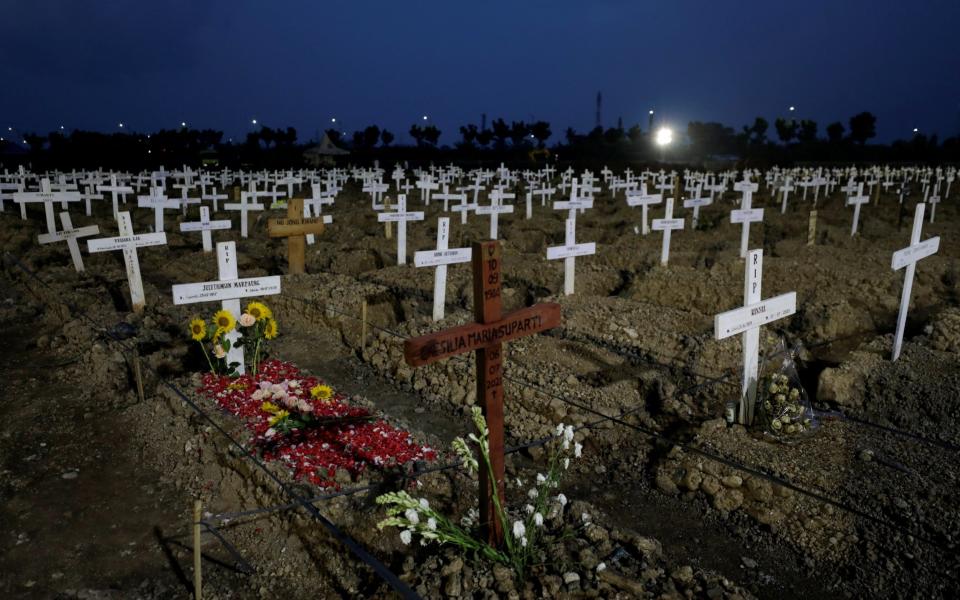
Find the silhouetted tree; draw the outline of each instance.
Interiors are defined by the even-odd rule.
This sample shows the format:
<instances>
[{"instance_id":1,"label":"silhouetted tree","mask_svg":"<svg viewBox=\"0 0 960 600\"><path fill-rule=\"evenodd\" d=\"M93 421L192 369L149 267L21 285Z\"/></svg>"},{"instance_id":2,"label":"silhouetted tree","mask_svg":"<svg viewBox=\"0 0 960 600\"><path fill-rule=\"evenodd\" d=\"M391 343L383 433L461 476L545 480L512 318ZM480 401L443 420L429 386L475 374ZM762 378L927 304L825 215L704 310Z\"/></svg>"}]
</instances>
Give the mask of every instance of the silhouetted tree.
<instances>
[{"instance_id":1,"label":"silhouetted tree","mask_svg":"<svg viewBox=\"0 0 960 600\"><path fill-rule=\"evenodd\" d=\"M417 124L415 124L410 127L409 133L411 137L416 141L417 146L422 146L424 138L424 128Z\"/></svg>"},{"instance_id":2,"label":"silhouetted tree","mask_svg":"<svg viewBox=\"0 0 960 600\"><path fill-rule=\"evenodd\" d=\"M501 149L505 147L506 141L510 136L511 131L509 125L501 118L497 118L491 123L491 127L496 146Z\"/></svg>"},{"instance_id":3,"label":"silhouetted tree","mask_svg":"<svg viewBox=\"0 0 960 600\"><path fill-rule=\"evenodd\" d=\"M467 147L472 147L479 133L477 126L473 124L468 124L459 128L463 141L463 145Z\"/></svg>"},{"instance_id":4,"label":"silhouetted tree","mask_svg":"<svg viewBox=\"0 0 960 600\"><path fill-rule=\"evenodd\" d=\"M829 142L835 144L842 142L845 129L841 122L834 122L827 126L826 131Z\"/></svg>"},{"instance_id":5,"label":"silhouetted tree","mask_svg":"<svg viewBox=\"0 0 960 600\"><path fill-rule=\"evenodd\" d=\"M611 127L604 132L604 140L609 144L616 144L623 140L624 136L624 131L619 128Z\"/></svg>"},{"instance_id":6,"label":"silhouetted tree","mask_svg":"<svg viewBox=\"0 0 960 600\"><path fill-rule=\"evenodd\" d=\"M388 146L394 141L395 137L393 133L385 129L381 130L381 141L384 146Z\"/></svg>"},{"instance_id":7,"label":"silhouetted tree","mask_svg":"<svg viewBox=\"0 0 960 600\"><path fill-rule=\"evenodd\" d=\"M491 142L493 138L493 132L488 129L483 129L478 132L476 138L478 144L483 148L487 147Z\"/></svg>"},{"instance_id":8,"label":"silhouetted tree","mask_svg":"<svg viewBox=\"0 0 960 600\"><path fill-rule=\"evenodd\" d=\"M441 132L436 126L431 124L427 126L422 129L422 137L425 142L429 145L434 147L437 145Z\"/></svg>"},{"instance_id":9,"label":"silhouetted tree","mask_svg":"<svg viewBox=\"0 0 960 600\"><path fill-rule=\"evenodd\" d=\"M635 124L627 130L627 136L630 141L635 144L639 143L642 139L643 136L641 128L639 124Z\"/></svg>"},{"instance_id":10,"label":"silhouetted tree","mask_svg":"<svg viewBox=\"0 0 960 600\"><path fill-rule=\"evenodd\" d=\"M875 137L875 133L876 117L869 112L862 112L850 118L849 123L849 137L852 141L863 145L869 139Z\"/></svg>"},{"instance_id":11,"label":"silhouetted tree","mask_svg":"<svg viewBox=\"0 0 960 600\"><path fill-rule=\"evenodd\" d=\"M529 134L529 128L525 122L521 120L522 121L512 121L509 135L512 142L513 146L517 147L525 143L526 139Z\"/></svg>"},{"instance_id":12,"label":"silhouetted tree","mask_svg":"<svg viewBox=\"0 0 960 600\"><path fill-rule=\"evenodd\" d=\"M736 134L732 128L717 122L704 122L693 121L688 124L687 131L687 136L690 140L692 149L696 153L704 155L731 154L736 151Z\"/></svg>"},{"instance_id":13,"label":"silhouetted tree","mask_svg":"<svg viewBox=\"0 0 960 600\"><path fill-rule=\"evenodd\" d=\"M766 133L770 124L763 117L757 117L752 126L744 126L743 129L744 134L748 142L757 145L763 144L766 140Z\"/></svg>"},{"instance_id":14,"label":"silhouetted tree","mask_svg":"<svg viewBox=\"0 0 960 600\"><path fill-rule=\"evenodd\" d=\"M784 144L788 144L790 140L797 136L797 121L790 119L777 118L774 124L778 137Z\"/></svg>"},{"instance_id":15,"label":"silhouetted tree","mask_svg":"<svg viewBox=\"0 0 960 600\"><path fill-rule=\"evenodd\" d=\"M538 121L530 125L530 131L538 143L538 148L544 148L546 140L550 138L552 134L549 123L545 121Z\"/></svg>"},{"instance_id":16,"label":"silhouetted tree","mask_svg":"<svg viewBox=\"0 0 960 600\"><path fill-rule=\"evenodd\" d=\"M817 124L815 121L805 119L800 121L799 128L797 135L798 140L802 142L811 142L816 140L817 136Z\"/></svg>"},{"instance_id":17,"label":"silhouetted tree","mask_svg":"<svg viewBox=\"0 0 960 600\"><path fill-rule=\"evenodd\" d=\"M363 130L363 143L366 148L374 148L379 140L381 132L379 127L375 125L370 125Z\"/></svg>"}]
</instances>

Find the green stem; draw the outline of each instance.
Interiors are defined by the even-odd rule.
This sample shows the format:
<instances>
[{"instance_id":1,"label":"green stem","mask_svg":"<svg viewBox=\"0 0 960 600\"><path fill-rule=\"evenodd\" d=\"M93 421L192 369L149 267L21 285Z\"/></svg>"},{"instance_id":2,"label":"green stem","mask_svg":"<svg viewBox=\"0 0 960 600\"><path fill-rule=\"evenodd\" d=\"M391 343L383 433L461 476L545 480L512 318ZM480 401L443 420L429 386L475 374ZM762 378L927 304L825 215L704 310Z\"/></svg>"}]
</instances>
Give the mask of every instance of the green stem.
<instances>
[{"instance_id":1,"label":"green stem","mask_svg":"<svg viewBox=\"0 0 960 600\"><path fill-rule=\"evenodd\" d=\"M199 344L201 348L210 368L212 374L216 374L215 370L203 343L203 342L198 340L198 344Z\"/></svg>"},{"instance_id":2,"label":"green stem","mask_svg":"<svg viewBox=\"0 0 960 600\"><path fill-rule=\"evenodd\" d=\"M256 377L258 370L259 355L259 351L261 339L259 335L258 335L256 344L255 348L253 364L253 376Z\"/></svg>"}]
</instances>

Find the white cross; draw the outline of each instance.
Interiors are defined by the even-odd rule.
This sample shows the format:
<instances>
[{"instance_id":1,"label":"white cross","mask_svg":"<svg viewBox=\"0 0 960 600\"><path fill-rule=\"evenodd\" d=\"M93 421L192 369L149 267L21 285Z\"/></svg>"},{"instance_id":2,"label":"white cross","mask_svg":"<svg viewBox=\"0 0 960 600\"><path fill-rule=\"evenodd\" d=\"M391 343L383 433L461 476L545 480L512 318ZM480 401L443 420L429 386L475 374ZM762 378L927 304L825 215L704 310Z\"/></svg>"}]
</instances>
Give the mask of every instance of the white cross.
<instances>
[{"instance_id":1,"label":"white cross","mask_svg":"<svg viewBox=\"0 0 960 600\"><path fill-rule=\"evenodd\" d=\"M673 218L674 199L669 197L665 200L665 217L662 219L654 219L652 223L652 229L655 231L659 230L663 232L661 256L661 265L668 265L671 237L672 230L684 230L685 220L681 218Z\"/></svg>"},{"instance_id":2,"label":"white cross","mask_svg":"<svg viewBox=\"0 0 960 600\"><path fill-rule=\"evenodd\" d=\"M449 217L439 217L438 221L437 238L437 250L419 251L415 252L414 259L414 267L436 267L434 292L433 319L437 321L444 319L445 296L447 272L447 265L468 262L472 259L471 247L463 248L449 249Z\"/></svg>"},{"instance_id":3,"label":"white cross","mask_svg":"<svg viewBox=\"0 0 960 600\"><path fill-rule=\"evenodd\" d=\"M322 215L322 208L324 204L333 204L334 198L336 192L332 191L322 192L319 183L311 183L312 198L304 199L304 217L309 218ZM315 244L315 234L306 234L306 243L310 245ZM326 215L323 222L326 224L332 223L332 217Z\"/></svg>"},{"instance_id":4,"label":"white cross","mask_svg":"<svg viewBox=\"0 0 960 600\"><path fill-rule=\"evenodd\" d=\"M759 328L763 325L793 315L796 311L796 292L791 292L770 298L766 300L761 300L762 267L762 250L751 250L746 261L744 295L744 306L716 315L714 321L715 339L720 340L739 333L743 333L743 363L742 392L737 422L748 425L752 423L756 398L759 367ZM732 415L728 415L728 420L733 421Z\"/></svg>"},{"instance_id":5,"label":"white cross","mask_svg":"<svg viewBox=\"0 0 960 600\"><path fill-rule=\"evenodd\" d=\"M125 194L134 193L133 187L122 185L118 185L116 174L111 174L110 179L110 185L105 185L101 184L96 187L100 193L107 192L111 192L111 196L113 208L113 215L115 219L117 219L119 210L118 203L118 195L122 195L125 203L126 201Z\"/></svg>"},{"instance_id":6,"label":"white cross","mask_svg":"<svg viewBox=\"0 0 960 600\"><path fill-rule=\"evenodd\" d=\"M940 190L936 189L933 194L928 197L927 202L929 202L931 206L930 214L929 223L934 223L934 220L936 205L940 203L941 199L938 193Z\"/></svg>"},{"instance_id":7,"label":"white cross","mask_svg":"<svg viewBox=\"0 0 960 600\"><path fill-rule=\"evenodd\" d=\"M103 200L103 193L96 193L96 181L91 181L84 186L84 191L80 194L85 203L85 212L86 216L91 216L92 212L91 200Z\"/></svg>"},{"instance_id":8,"label":"white cross","mask_svg":"<svg viewBox=\"0 0 960 600\"><path fill-rule=\"evenodd\" d=\"M136 248L163 245L167 243L165 232L157 232L145 234L134 234L129 211L120 211L117 216L120 236L109 238L101 238L87 241L89 253L122 250L130 289L133 310L138 313L143 311L145 302L144 293L137 252Z\"/></svg>"},{"instance_id":9,"label":"white cross","mask_svg":"<svg viewBox=\"0 0 960 600\"><path fill-rule=\"evenodd\" d=\"M232 224L230 220L217 220L211 221L210 216L209 207L200 206L200 221L196 222L180 222L180 232L201 231L203 247L204 252L212 252L212 237L211 230L217 230L230 229Z\"/></svg>"},{"instance_id":10,"label":"white cross","mask_svg":"<svg viewBox=\"0 0 960 600\"><path fill-rule=\"evenodd\" d=\"M71 202L78 202L81 200L79 192L54 192L50 191L50 182L48 178L43 178L40 183L40 191L36 192L17 192L13 194L14 201L20 204L21 214L22 219L26 219L26 203L43 203L46 219L47 233L56 233L56 224L53 203L58 201L62 203Z\"/></svg>"},{"instance_id":11,"label":"white cross","mask_svg":"<svg viewBox=\"0 0 960 600\"><path fill-rule=\"evenodd\" d=\"M378 222L397 222L397 264L400 265L406 264L406 225L407 221L420 221L424 219L424 214L422 211L410 212L406 212L406 195L401 193L398 197L397 212L391 213L378 213Z\"/></svg>"},{"instance_id":12,"label":"white cross","mask_svg":"<svg viewBox=\"0 0 960 600\"><path fill-rule=\"evenodd\" d=\"M0 183L0 212L4 212L4 208L3 204L5 200L13 200L13 194L19 192L23 192L23 186L19 183Z\"/></svg>"},{"instance_id":13,"label":"white cross","mask_svg":"<svg viewBox=\"0 0 960 600\"><path fill-rule=\"evenodd\" d=\"M498 239L498 218L500 213L513 213L514 209L514 205L503 205L499 203L499 195L494 191L488 194L492 204L485 206L478 206L474 209L477 214L490 214L490 239L494 240Z\"/></svg>"},{"instance_id":14,"label":"white cross","mask_svg":"<svg viewBox=\"0 0 960 600\"><path fill-rule=\"evenodd\" d=\"M662 201L662 194L655 194L651 195L647 194L646 184L642 183L639 191L626 191L626 201L629 206L634 207L639 205L642 209L641 220L642 218L642 235L646 235L649 233L648 222L648 210L650 205L660 204Z\"/></svg>"},{"instance_id":15,"label":"white cross","mask_svg":"<svg viewBox=\"0 0 960 600\"><path fill-rule=\"evenodd\" d=\"M465 192L461 194L460 199L461 203L451 208L452 212L461 212L461 224L464 225L467 223L467 218L469 211L478 209L476 202L467 203L467 196Z\"/></svg>"},{"instance_id":16,"label":"white cross","mask_svg":"<svg viewBox=\"0 0 960 600\"><path fill-rule=\"evenodd\" d=\"M443 192L435 194L432 198L442 200L444 204L444 212L449 212L449 200L459 200L462 202L465 197L466 193L457 193L453 194L449 193L448 183L443 183Z\"/></svg>"},{"instance_id":17,"label":"white cross","mask_svg":"<svg viewBox=\"0 0 960 600\"><path fill-rule=\"evenodd\" d=\"M240 203L228 203L224 204L224 209L229 210L239 210L241 218L241 237L248 237L248 211L260 211L264 209L264 205L254 202L248 202L248 198L251 196L251 192L240 192Z\"/></svg>"},{"instance_id":18,"label":"white cross","mask_svg":"<svg viewBox=\"0 0 960 600\"><path fill-rule=\"evenodd\" d=\"M46 244L66 240L73 263L77 272L84 272L84 267L78 242L78 238L99 234L99 230L98 226L92 225L74 229L68 212L64 211L60 213L62 230L58 232L41 234L37 237L40 244Z\"/></svg>"},{"instance_id":19,"label":"white cross","mask_svg":"<svg viewBox=\"0 0 960 600\"><path fill-rule=\"evenodd\" d=\"M439 189L439 184L432 181L431 175L423 175L420 180L416 183L416 187L421 191L421 198L427 206L429 206L431 195L431 191Z\"/></svg>"},{"instance_id":20,"label":"white cross","mask_svg":"<svg viewBox=\"0 0 960 600\"><path fill-rule=\"evenodd\" d=\"M138 196L138 207L145 208L153 208L155 215L155 231L160 232L165 231L163 212L164 208L175 209L180 207L180 201L168 199L164 194L163 189L158 187L151 188L150 195L146 196Z\"/></svg>"},{"instance_id":21,"label":"white cross","mask_svg":"<svg viewBox=\"0 0 960 600\"><path fill-rule=\"evenodd\" d=\"M917 261L934 254L938 251L940 240L939 236L920 242L920 238L925 208L925 204L919 202L916 206L910 243L908 247L894 252L892 259L892 270L898 270L906 266L904 282L898 316L897 325L893 348L892 360L896 361L901 353L903 336Z\"/></svg>"},{"instance_id":22,"label":"white cross","mask_svg":"<svg viewBox=\"0 0 960 600\"><path fill-rule=\"evenodd\" d=\"M218 273L218 281L173 285L172 290L173 300L175 305L220 301L223 309L229 311L237 320L241 315L240 298L247 298L281 294L281 276L270 276L239 279L238 274L235 241L217 243ZM229 340L231 346L226 356L227 366L238 363L236 370L238 375L245 372L243 349L235 344L239 338L239 333L236 327L223 337Z\"/></svg>"},{"instance_id":23,"label":"white cross","mask_svg":"<svg viewBox=\"0 0 960 600\"><path fill-rule=\"evenodd\" d=\"M755 209L751 208L752 198L752 193L757 190L757 184L746 180L734 184L735 191L742 191L741 209L731 211L731 223L742 223L742 229L740 253L740 258L746 258L749 241L749 230L751 222L761 222L763 218L764 209Z\"/></svg>"},{"instance_id":24,"label":"white cross","mask_svg":"<svg viewBox=\"0 0 960 600\"><path fill-rule=\"evenodd\" d=\"M702 184L699 184L695 189L694 197L683 201L683 208L693 208L692 223L692 229L696 229L699 222L699 211L701 207L707 206L712 203L712 199L708 197L702 197Z\"/></svg>"},{"instance_id":25,"label":"white cross","mask_svg":"<svg viewBox=\"0 0 960 600\"><path fill-rule=\"evenodd\" d=\"M851 237L855 236L857 232L861 205L869 202L869 195L863 195L863 188L864 184L860 182L856 190L857 195L846 198L846 206L854 205L854 212L851 230Z\"/></svg>"},{"instance_id":26,"label":"white cross","mask_svg":"<svg viewBox=\"0 0 960 600\"><path fill-rule=\"evenodd\" d=\"M565 242L563 246L547 247L547 260L564 259L564 295L570 295L574 294L575 264L575 257L595 254L596 250L595 242L577 244L575 238L576 221L574 216L566 220L565 229Z\"/></svg>"},{"instance_id":27,"label":"white cross","mask_svg":"<svg viewBox=\"0 0 960 600\"><path fill-rule=\"evenodd\" d=\"M791 185L792 181L790 177L786 177L783 184L779 189L782 195L781 213L785 215L787 208L788 196L790 192L795 190L795 187Z\"/></svg>"},{"instance_id":28,"label":"white cross","mask_svg":"<svg viewBox=\"0 0 960 600\"><path fill-rule=\"evenodd\" d=\"M211 186L212 192L208 194L203 190L201 194L201 199L205 201L212 201L213 209L214 213L219 212L219 207L218 200L227 200L228 196L225 194L218 194L217 191L216 186Z\"/></svg>"}]
</instances>

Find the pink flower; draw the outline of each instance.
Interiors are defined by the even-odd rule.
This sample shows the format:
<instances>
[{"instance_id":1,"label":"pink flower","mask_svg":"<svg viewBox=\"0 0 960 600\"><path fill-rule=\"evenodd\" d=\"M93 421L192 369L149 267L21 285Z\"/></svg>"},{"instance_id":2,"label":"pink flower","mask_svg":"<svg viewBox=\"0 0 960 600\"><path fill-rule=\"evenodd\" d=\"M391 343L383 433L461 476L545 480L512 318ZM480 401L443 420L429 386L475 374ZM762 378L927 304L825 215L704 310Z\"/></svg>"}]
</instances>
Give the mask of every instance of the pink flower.
<instances>
[{"instance_id":1,"label":"pink flower","mask_svg":"<svg viewBox=\"0 0 960 600\"><path fill-rule=\"evenodd\" d=\"M249 327L253 325L256 321L255 317L248 313L243 313L239 319L239 324L244 327Z\"/></svg>"}]
</instances>

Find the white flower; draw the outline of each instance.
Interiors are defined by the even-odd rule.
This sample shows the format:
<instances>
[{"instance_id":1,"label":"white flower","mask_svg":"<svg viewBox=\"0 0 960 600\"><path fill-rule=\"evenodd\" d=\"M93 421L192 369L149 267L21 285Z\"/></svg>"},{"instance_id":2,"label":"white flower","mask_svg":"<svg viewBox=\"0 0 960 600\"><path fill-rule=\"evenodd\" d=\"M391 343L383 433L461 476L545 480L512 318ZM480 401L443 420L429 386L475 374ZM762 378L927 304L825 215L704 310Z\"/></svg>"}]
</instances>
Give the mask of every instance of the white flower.
<instances>
[{"instance_id":1,"label":"white flower","mask_svg":"<svg viewBox=\"0 0 960 600\"><path fill-rule=\"evenodd\" d=\"M542 527L543 525L543 517L541 513L538 512L533 515L534 524L538 527Z\"/></svg>"},{"instance_id":2,"label":"white flower","mask_svg":"<svg viewBox=\"0 0 960 600\"><path fill-rule=\"evenodd\" d=\"M427 523L427 528L432 531L436 529L437 525L436 521L433 517L429 517Z\"/></svg>"},{"instance_id":3,"label":"white flower","mask_svg":"<svg viewBox=\"0 0 960 600\"><path fill-rule=\"evenodd\" d=\"M522 548L527 546L527 538L525 537L521 537L520 539Z\"/></svg>"},{"instance_id":4,"label":"white flower","mask_svg":"<svg viewBox=\"0 0 960 600\"><path fill-rule=\"evenodd\" d=\"M516 486L518 487L522 487L523 485L523 483L520 478L516 478Z\"/></svg>"},{"instance_id":5,"label":"white flower","mask_svg":"<svg viewBox=\"0 0 960 600\"><path fill-rule=\"evenodd\" d=\"M542 474L538 473L536 479L538 484L545 482L547 477Z\"/></svg>"},{"instance_id":6,"label":"white flower","mask_svg":"<svg viewBox=\"0 0 960 600\"><path fill-rule=\"evenodd\" d=\"M576 458L580 458L582 453L582 444L578 443L575 443L574 448L574 455Z\"/></svg>"},{"instance_id":7,"label":"white flower","mask_svg":"<svg viewBox=\"0 0 960 600\"><path fill-rule=\"evenodd\" d=\"M528 491L528 497L531 499L535 499L538 497L538 493L536 489L534 488L533 488Z\"/></svg>"},{"instance_id":8,"label":"white flower","mask_svg":"<svg viewBox=\"0 0 960 600\"><path fill-rule=\"evenodd\" d=\"M299 387L299 382L295 380L290 380L288 384L290 388L295 389Z\"/></svg>"},{"instance_id":9,"label":"white flower","mask_svg":"<svg viewBox=\"0 0 960 600\"><path fill-rule=\"evenodd\" d=\"M528 514L532 514L535 510L535 509L532 505L528 504L525 507L525 512Z\"/></svg>"},{"instance_id":10,"label":"white flower","mask_svg":"<svg viewBox=\"0 0 960 600\"><path fill-rule=\"evenodd\" d=\"M416 510L412 509L407 509L404 514L407 519L411 524L415 525L419 523L419 516Z\"/></svg>"},{"instance_id":11,"label":"white flower","mask_svg":"<svg viewBox=\"0 0 960 600\"><path fill-rule=\"evenodd\" d=\"M272 437L276 434L276 430L272 428L270 428L265 432L265 436L266 438L270 438Z\"/></svg>"},{"instance_id":12,"label":"white flower","mask_svg":"<svg viewBox=\"0 0 960 600\"><path fill-rule=\"evenodd\" d=\"M557 425L556 430L556 436L562 436L564 433L564 427L563 423L561 423Z\"/></svg>"},{"instance_id":13,"label":"white flower","mask_svg":"<svg viewBox=\"0 0 960 600\"><path fill-rule=\"evenodd\" d=\"M526 531L523 522L519 521L515 521L513 524L513 534L515 538L520 538L525 536Z\"/></svg>"},{"instance_id":14,"label":"white flower","mask_svg":"<svg viewBox=\"0 0 960 600\"><path fill-rule=\"evenodd\" d=\"M564 469L568 469L570 460L569 458L564 458L563 462L564 468Z\"/></svg>"},{"instance_id":15,"label":"white flower","mask_svg":"<svg viewBox=\"0 0 960 600\"><path fill-rule=\"evenodd\" d=\"M420 498L419 501L420 506L425 509L429 509L429 502L424 498Z\"/></svg>"},{"instance_id":16,"label":"white flower","mask_svg":"<svg viewBox=\"0 0 960 600\"><path fill-rule=\"evenodd\" d=\"M590 518L589 514L584 512L583 514L582 512L581 518L584 523L589 524Z\"/></svg>"},{"instance_id":17,"label":"white flower","mask_svg":"<svg viewBox=\"0 0 960 600\"><path fill-rule=\"evenodd\" d=\"M568 442L573 441L574 435L574 430L573 426L567 426L563 432L564 440Z\"/></svg>"},{"instance_id":18,"label":"white flower","mask_svg":"<svg viewBox=\"0 0 960 600\"><path fill-rule=\"evenodd\" d=\"M560 493L562 494L558 494L557 499L561 506L565 506L567 503L567 499L564 494Z\"/></svg>"},{"instance_id":19,"label":"white flower","mask_svg":"<svg viewBox=\"0 0 960 600\"><path fill-rule=\"evenodd\" d=\"M600 562L597 566L596 569L598 572L602 571L606 569L606 566L604 562Z\"/></svg>"},{"instance_id":20,"label":"white flower","mask_svg":"<svg viewBox=\"0 0 960 600\"><path fill-rule=\"evenodd\" d=\"M407 530L402 530L400 534L401 541L406 545L410 544L412 539L412 535L411 531Z\"/></svg>"}]
</instances>

